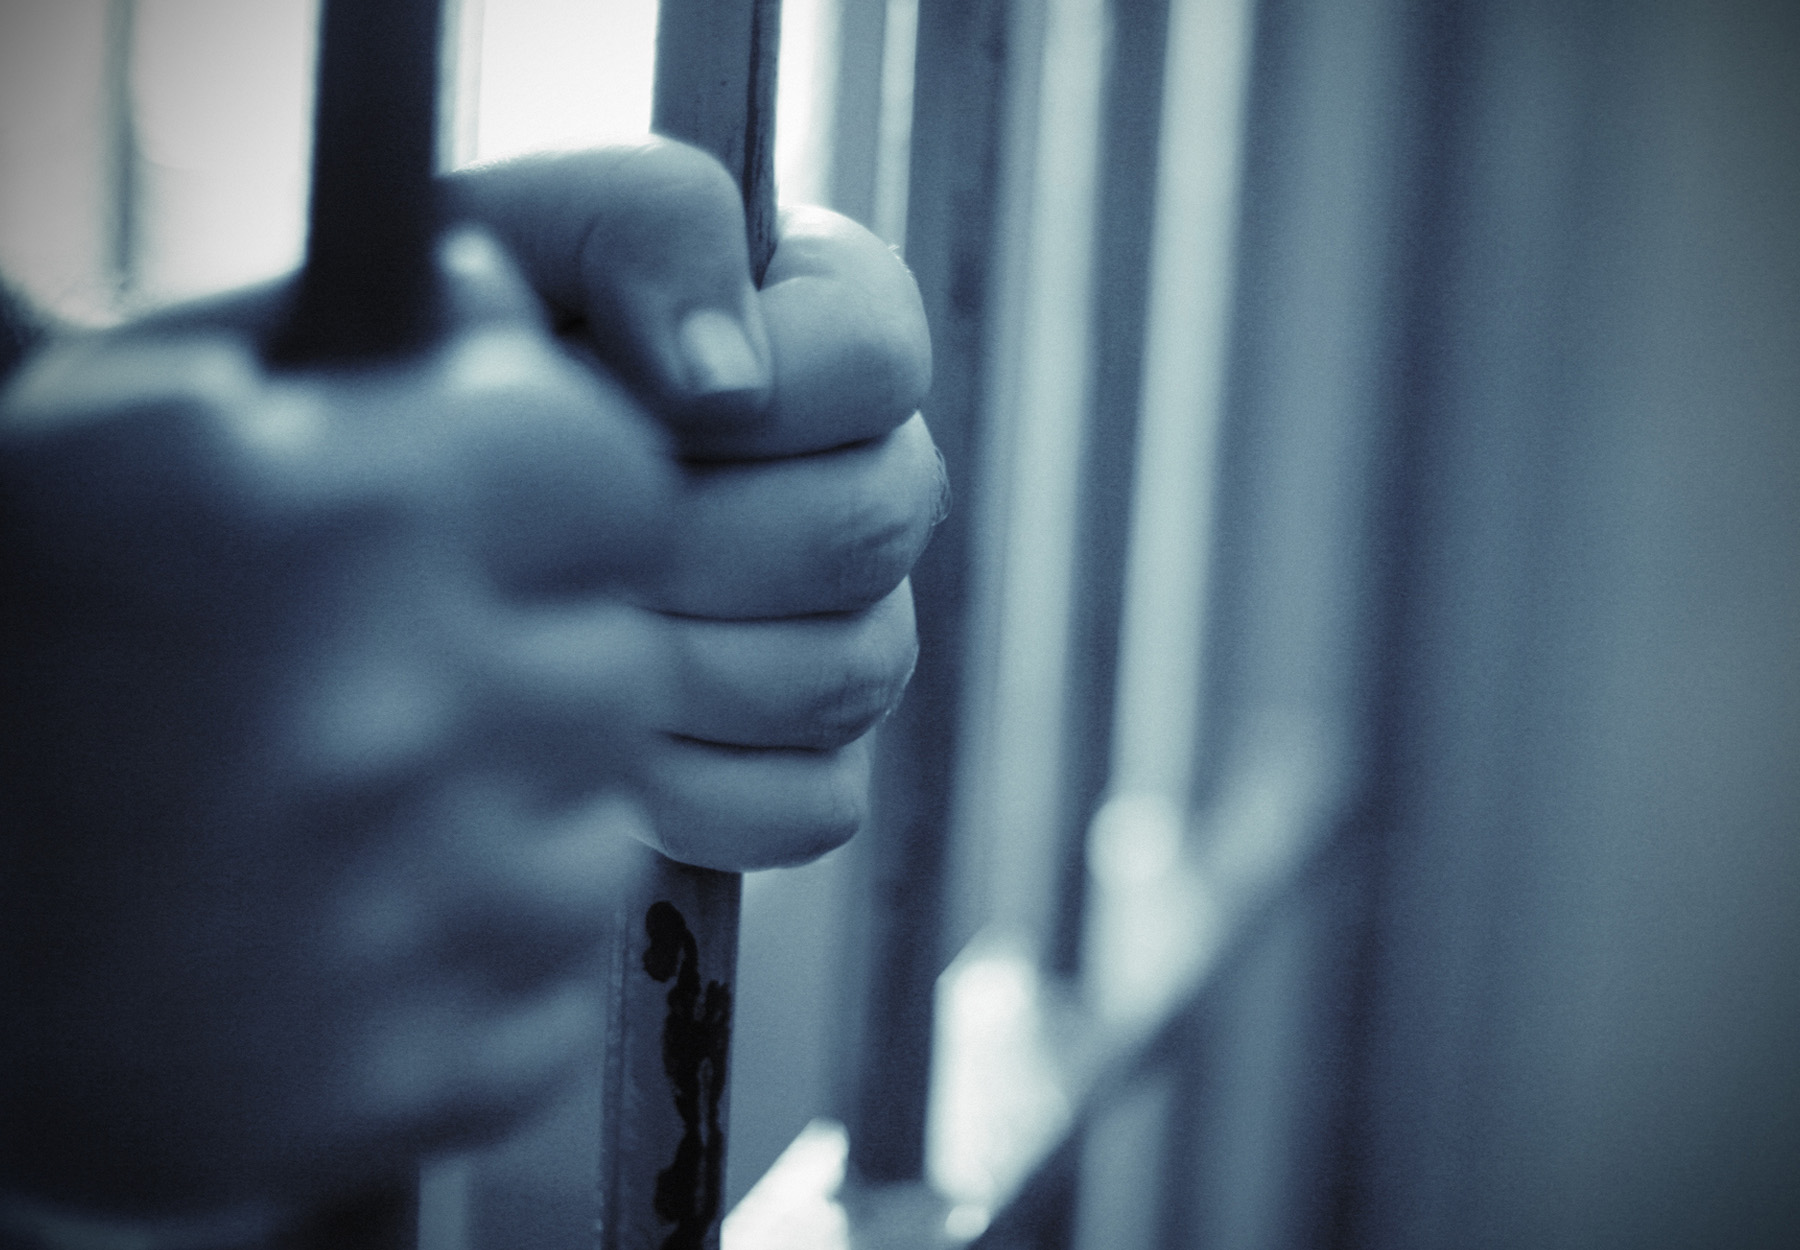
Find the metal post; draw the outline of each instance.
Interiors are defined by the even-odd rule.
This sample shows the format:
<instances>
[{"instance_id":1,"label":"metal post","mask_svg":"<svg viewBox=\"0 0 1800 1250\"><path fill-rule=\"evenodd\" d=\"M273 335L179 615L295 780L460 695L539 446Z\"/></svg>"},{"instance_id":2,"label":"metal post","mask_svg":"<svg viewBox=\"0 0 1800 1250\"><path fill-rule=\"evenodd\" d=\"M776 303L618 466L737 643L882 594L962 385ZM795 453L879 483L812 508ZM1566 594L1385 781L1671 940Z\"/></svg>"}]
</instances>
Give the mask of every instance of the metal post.
<instances>
[{"instance_id":1,"label":"metal post","mask_svg":"<svg viewBox=\"0 0 1800 1250\"><path fill-rule=\"evenodd\" d=\"M432 247L438 222L432 184L441 13L438 0L328 0L323 13L310 230L306 262L288 318L268 350L272 362L289 366L402 352L429 341L439 324ZM684 1250L716 1247L722 1211L728 1058L742 878L649 856L636 895L622 910L613 966L615 1014L608 1036L600 1186L602 1246ZM775 243L772 148L779 0L664 0L659 21L656 128L714 152L738 178L745 198L752 264L759 281ZM398 1180L318 1217L297 1235L296 1246L396 1250L416 1236L416 1184Z\"/></svg>"},{"instance_id":2,"label":"metal post","mask_svg":"<svg viewBox=\"0 0 1800 1250\"><path fill-rule=\"evenodd\" d=\"M313 168L307 253L287 321L267 350L272 363L287 365L378 357L420 347L436 334L442 309L437 294L434 249L438 223L434 182L442 0L327 0L321 15Z\"/></svg>"},{"instance_id":3,"label":"metal post","mask_svg":"<svg viewBox=\"0 0 1800 1250\"><path fill-rule=\"evenodd\" d=\"M652 127L656 132L691 143L716 155L738 181L744 198L753 271L759 284L775 244L775 201L773 171L775 89L781 0L664 0L659 9Z\"/></svg>"},{"instance_id":4,"label":"metal post","mask_svg":"<svg viewBox=\"0 0 1800 1250\"><path fill-rule=\"evenodd\" d=\"M321 13L310 217L306 259L287 315L265 351L272 365L293 367L398 354L424 346L438 332L440 313L434 253L438 224L434 184L441 0L326 0ZM283 1241L285 1250L409 1250L417 1241L418 1192L416 1171L389 1179L336 1206L322 1210Z\"/></svg>"},{"instance_id":5,"label":"metal post","mask_svg":"<svg viewBox=\"0 0 1800 1250\"><path fill-rule=\"evenodd\" d=\"M599 1186L602 1250L716 1250L723 1216L729 1061L742 877L684 865L649 853L635 892L623 907L613 965L615 1014L607 1038ZM653 126L659 132L713 152L736 178L744 197L752 268L759 282L774 248L773 127L780 0L663 0L659 16Z\"/></svg>"}]
</instances>

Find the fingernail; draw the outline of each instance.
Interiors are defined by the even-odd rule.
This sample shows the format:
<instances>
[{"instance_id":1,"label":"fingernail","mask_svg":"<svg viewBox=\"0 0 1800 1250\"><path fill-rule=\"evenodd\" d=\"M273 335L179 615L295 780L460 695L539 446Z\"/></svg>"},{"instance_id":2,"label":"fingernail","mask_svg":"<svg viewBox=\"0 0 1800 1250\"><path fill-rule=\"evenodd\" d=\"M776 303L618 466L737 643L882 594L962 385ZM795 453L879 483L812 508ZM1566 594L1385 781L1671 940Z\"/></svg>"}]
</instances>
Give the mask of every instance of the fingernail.
<instances>
[{"instance_id":1,"label":"fingernail","mask_svg":"<svg viewBox=\"0 0 1800 1250\"><path fill-rule=\"evenodd\" d=\"M696 397L761 390L768 385L767 371L738 320L715 309L702 308L690 313L678 329L678 346L686 367L689 393Z\"/></svg>"}]
</instances>

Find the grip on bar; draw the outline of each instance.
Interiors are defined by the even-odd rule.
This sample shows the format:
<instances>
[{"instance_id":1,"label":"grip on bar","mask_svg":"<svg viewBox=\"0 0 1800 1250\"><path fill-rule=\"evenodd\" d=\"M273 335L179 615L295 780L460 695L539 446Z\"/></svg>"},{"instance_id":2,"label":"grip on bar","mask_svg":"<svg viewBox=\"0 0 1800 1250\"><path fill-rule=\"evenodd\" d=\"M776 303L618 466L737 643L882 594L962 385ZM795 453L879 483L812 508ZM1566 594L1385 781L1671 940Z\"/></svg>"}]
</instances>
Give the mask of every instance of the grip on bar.
<instances>
[{"instance_id":1,"label":"grip on bar","mask_svg":"<svg viewBox=\"0 0 1800 1250\"><path fill-rule=\"evenodd\" d=\"M434 247L439 223L433 185L441 0L326 0L322 16L307 258L285 321L267 349L270 363L287 366L380 359L427 345L441 327ZM613 964L615 1013L609 1027L600 1188L600 1245L615 1250L712 1250L722 1220L730 1033L741 889L740 875L687 867L648 852L637 890L622 910ZM774 248L773 123L780 0L662 0L659 17L654 125L660 132L710 150L731 170L743 194L752 271L759 284ZM339 1250L399 1250L416 1235L417 1187L397 1181L318 1218L293 1244Z\"/></svg>"},{"instance_id":2,"label":"grip on bar","mask_svg":"<svg viewBox=\"0 0 1800 1250\"><path fill-rule=\"evenodd\" d=\"M716 1250L723 1215L730 1046L742 876L682 865L648 852L643 870L621 913L613 966L615 1011L606 1043L600 1184L600 1250ZM759 285L775 246L775 201L772 163L780 0L663 0L659 10L653 125L658 132L703 148L721 159L743 194L752 273Z\"/></svg>"}]
</instances>

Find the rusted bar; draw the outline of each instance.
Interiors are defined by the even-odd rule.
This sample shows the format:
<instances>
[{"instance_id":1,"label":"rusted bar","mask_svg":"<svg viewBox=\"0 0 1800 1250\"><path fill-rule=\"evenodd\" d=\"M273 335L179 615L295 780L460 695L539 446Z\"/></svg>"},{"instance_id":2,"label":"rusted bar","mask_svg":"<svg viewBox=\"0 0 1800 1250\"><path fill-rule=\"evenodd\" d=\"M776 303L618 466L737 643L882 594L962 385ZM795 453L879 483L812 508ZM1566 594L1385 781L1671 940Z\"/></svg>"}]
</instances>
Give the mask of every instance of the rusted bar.
<instances>
[{"instance_id":1,"label":"rusted bar","mask_svg":"<svg viewBox=\"0 0 1800 1250\"><path fill-rule=\"evenodd\" d=\"M614 1014L607 1037L599 1189L601 1250L716 1250L723 1216L729 1063L741 893L740 875L683 865L647 852L635 892L622 908L612 967ZM744 197L753 271L759 283L774 248L773 123L780 0L664 0L659 12L653 129L712 151L736 178Z\"/></svg>"},{"instance_id":2,"label":"rusted bar","mask_svg":"<svg viewBox=\"0 0 1800 1250\"><path fill-rule=\"evenodd\" d=\"M742 876L683 865L646 851L637 890L621 911L611 990L615 1011L606 1040L599 1193L599 1240L603 1250L699 1250L716 1247L723 1210L729 1062Z\"/></svg>"}]
</instances>

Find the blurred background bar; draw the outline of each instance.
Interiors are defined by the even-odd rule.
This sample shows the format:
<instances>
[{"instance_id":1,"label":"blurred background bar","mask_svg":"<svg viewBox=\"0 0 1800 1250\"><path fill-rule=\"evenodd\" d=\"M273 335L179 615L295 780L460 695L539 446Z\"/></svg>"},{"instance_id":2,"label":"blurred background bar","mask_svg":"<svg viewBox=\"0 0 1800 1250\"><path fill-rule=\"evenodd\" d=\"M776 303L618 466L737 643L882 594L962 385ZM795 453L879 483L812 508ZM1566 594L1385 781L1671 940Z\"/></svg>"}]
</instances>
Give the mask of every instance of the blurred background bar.
<instances>
[{"instance_id":1,"label":"blurred background bar","mask_svg":"<svg viewBox=\"0 0 1800 1250\"><path fill-rule=\"evenodd\" d=\"M1087 876L1087 833L1112 777L1120 650L1132 526L1157 186L1169 0L1130 0L1109 6L1095 191L1089 395L1084 406L1079 458L1082 468L1074 514L1074 561L1068 671L1063 722L1061 789L1056 801L1056 885L1047 961L1060 977L1078 974ZM1146 511L1162 504L1160 499L1146 501Z\"/></svg>"},{"instance_id":2,"label":"blurred background bar","mask_svg":"<svg viewBox=\"0 0 1800 1250\"><path fill-rule=\"evenodd\" d=\"M990 0L967 3L921 0L917 8L916 71L908 144L911 194L906 216L906 259L919 281L933 338L934 382L925 412L950 472L953 507L912 575L922 651L906 700L880 731L874 821L852 850L861 860L863 908L847 1002L840 1114L849 1125L852 1173L874 1183L922 1179L933 987L954 949L945 938L951 829L964 744L960 730L969 664L970 565L985 485L985 362L999 231L1001 152L997 133L1013 46L1006 5ZM877 149L890 160L897 154L891 146Z\"/></svg>"}]
</instances>

